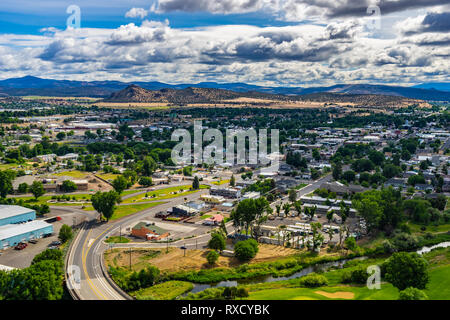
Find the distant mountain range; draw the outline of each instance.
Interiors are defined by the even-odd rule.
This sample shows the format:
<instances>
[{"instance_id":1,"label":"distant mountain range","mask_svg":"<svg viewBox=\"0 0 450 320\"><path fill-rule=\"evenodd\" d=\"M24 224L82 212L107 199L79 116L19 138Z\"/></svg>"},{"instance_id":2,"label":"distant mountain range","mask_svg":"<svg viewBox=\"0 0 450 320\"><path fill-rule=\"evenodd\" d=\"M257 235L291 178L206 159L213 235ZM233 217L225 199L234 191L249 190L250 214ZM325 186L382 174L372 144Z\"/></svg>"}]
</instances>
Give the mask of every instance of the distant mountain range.
<instances>
[{"instance_id":1,"label":"distant mountain range","mask_svg":"<svg viewBox=\"0 0 450 320\"><path fill-rule=\"evenodd\" d=\"M243 83L231 83L221 84L213 82L204 82L196 84L186 84L172 85L159 82L133 82L132 84L136 85L144 89L157 91L162 89L183 90L190 88L219 89L232 91L240 93L256 92L269 94L282 95L306 95L320 93L328 93L358 95L384 95L432 101L450 101L450 83L426 83L410 87L383 85L355 84L342 84L326 87L313 87L309 88L295 87L269 87L250 85ZM57 96L92 97L105 98L109 97L114 93L128 87L132 83L126 83L118 81L78 81L45 79L29 76L21 78L13 78L0 81L0 95L21 96L29 95L50 96Z\"/></svg>"}]
</instances>

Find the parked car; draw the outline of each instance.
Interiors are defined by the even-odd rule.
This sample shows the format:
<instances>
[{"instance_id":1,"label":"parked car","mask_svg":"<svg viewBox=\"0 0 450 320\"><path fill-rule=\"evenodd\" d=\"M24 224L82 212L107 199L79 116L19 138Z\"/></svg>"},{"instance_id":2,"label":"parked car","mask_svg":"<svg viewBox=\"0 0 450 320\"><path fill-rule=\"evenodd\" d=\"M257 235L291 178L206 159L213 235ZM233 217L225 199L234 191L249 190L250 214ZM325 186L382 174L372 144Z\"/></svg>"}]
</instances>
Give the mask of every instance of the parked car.
<instances>
[{"instance_id":1,"label":"parked car","mask_svg":"<svg viewBox=\"0 0 450 320\"><path fill-rule=\"evenodd\" d=\"M51 242L49 246L51 247L52 246L60 246L61 244L61 242L59 241L54 241L52 242Z\"/></svg>"},{"instance_id":2,"label":"parked car","mask_svg":"<svg viewBox=\"0 0 450 320\"><path fill-rule=\"evenodd\" d=\"M29 239L29 243L36 244L39 242L35 239L31 239L30 241Z\"/></svg>"},{"instance_id":3,"label":"parked car","mask_svg":"<svg viewBox=\"0 0 450 320\"><path fill-rule=\"evenodd\" d=\"M23 242L20 243L15 246L15 250L22 250L26 248L27 246L27 244L25 243L21 243Z\"/></svg>"}]
</instances>

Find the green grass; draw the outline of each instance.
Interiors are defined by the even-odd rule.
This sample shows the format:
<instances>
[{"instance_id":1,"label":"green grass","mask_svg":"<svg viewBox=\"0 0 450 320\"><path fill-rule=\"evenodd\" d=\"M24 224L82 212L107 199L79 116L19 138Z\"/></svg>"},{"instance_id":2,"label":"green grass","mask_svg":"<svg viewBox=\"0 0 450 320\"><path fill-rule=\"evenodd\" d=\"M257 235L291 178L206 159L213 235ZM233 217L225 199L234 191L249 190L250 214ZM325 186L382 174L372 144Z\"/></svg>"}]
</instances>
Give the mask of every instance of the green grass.
<instances>
[{"instance_id":1,"label":"green grass","mask_svg":"<svg viewBox=\"0 0 450 320\"><path fill-rule=\"evenodd\" d=\"M429 232L434 233L444 233L450 231L450 224L446 224L435 226L433 225L425 226L427 230L423 231L421 229L422 225L415 224L411 222L408 222L408 225L413 233L425 233Z\"/></svg>"},{"instance_id":2,"label":"green grass","mask_svg":"<svg viewBox=\"0 0 450 320\"><path fill-rule=\"evenodd\" d=\"M31 204L35 204L39 205L46 204L52 206L80 206L83 204L71 203L66 203L62 202L60 203L56 202L54 203L50 203L47 201L52 200L52 196L42 196L36 201L37 202L33 201L28 202ZM92 195L88 194L76 194L72 195L67 193L67 197L68 195L72 201L73 197L78 201L90 201ZM24 200L25 202L30 200L34 200L34 196L27 196L25 197L18 197L14 199L19 200ZM82 198L85 197L85 199Z\"/></svg>"},{"instance_id":3,"label":"green grass","mask_svg":"<svg viewBox=\"0 0 450 320\"><path fill-rule=\"evenodd\" d=\"M156 201L169 199L184 196L198 192L198 190L190 190L190 186L178 186L174 187L171 187L153 191L141 194L127 199L122 202L125 203L130 203L150 201ZM199 188L206 189L207 187L203 185ZM149 199L144 199L147 193ZM176 194L172 193L176 192Z\"/></svg>"},{"instance_id":4,"label":"green grass","mask_svg":"<svg viewBox=\"0 0 450 320\"><path fill-rule=\"evenodd\" d=\"M213 216L211 215L206 214L202 216L201 215L200 219L203 220L207 219Z\"/></svg>"},{"instance_id":5,"label":"green grass","mask_svg":"<svg viewBox=\"0 0 450 320\"><path fill-rule=\"evenodd\" d=\"M181 295L193 289L193 285L191 283L182 281L168 281L148 288L142 289L131 294L131 295L136 297L137 300L172 300Z\"/></svg>"},{"instance_id":6,"label":"green grass","mask_svg":"<svg viewBox=\"0 0 450 320\"><path fill-rule=\"evenodd\" d=\"M232 180L223 180L219 181L216 181L212 182L212 184L217 185L222 185L230 182Z\"/></svg>"},{"instance_id":7,"label":"green grass","mask_svg":"<svg viewBox=\"0 0 450 320\"><path fill-rule=\"evenodd\" d=\"M53 174L51 175L59 177L64 176L66 176L71 177L77 179L83 179L88 175L86 172L82 172L77 170L73 170L71 171L66 171L58 173Z\"/></svg>"},{"instance_id":8,"label":"green grass","mask_svg":"<svg viewBox=\"0 0 450 320\"><path fill-rule=\"evenodd\" d=\"M430 281L425 292L431 300L450 300L450 265L439 267L431 270L430 275Z\"/></svg>"},{"instance_id":9,"label":"green grass","mask_svg":"<svg viewBox=\"0 0 450 320\"><path fill-rule=\"evenodd\" d=\"M297 186L294 188L298 190L302 189L308 185L306 184L301 184Z\"/></svg>"},{"instance_id":10,"label":"green grass","mask_svg":"<svg viewBox=\"0 0 450 320\"><path fill-rule=\"evenodd\" d=\"M397 300L398 296L398 290L390 284L382 284L382 290L370 290L366 287L359 287L341 286L331 287L309 288L285 288L259 291L255 292L250 292L248 299L251 300L323 300L348 300L346 299L332 298L316 293L317 291L321 291L330 293L343 292L349 292L354 294L354 298L351 300Z\"/></svg>"},{"instance_id":11,"label":"green grass","mask_svg":"<svg viewBox=\"0 0 450 320\"><path fill-rule=\"evenodd\" d=\"M120 237L114 236L115 237L110 237L105 241L108 243L129 243L130 241L129 239L124 237Z\"/></svg>"},{"instance_id":12,"label":"green grass","mask_svg":"<svg viewBox=\"0 0 450 320\"><path fill-rule=\"evenodd\" d=\"M162 204L166 202L153 202L151 203L138 204L130 205L126 205L118 206L115 211L111 219L110 220L112 221L131 215L148 209ZM89 205L84 208L85 211L94 211L94 208L90 205Z\"/></svg>"},{"instance_id":13,"label":"green grass","mask_svg":"<svg viewBox=\"0 0 450 320\"><path fill-rule=\"evenodd\" d=\"M103 173L101 174L97 174L97 176L107 181L111 181L118 177L119 176L121 175L119 174L107 173Z\"/></svg>"}]
</instances>

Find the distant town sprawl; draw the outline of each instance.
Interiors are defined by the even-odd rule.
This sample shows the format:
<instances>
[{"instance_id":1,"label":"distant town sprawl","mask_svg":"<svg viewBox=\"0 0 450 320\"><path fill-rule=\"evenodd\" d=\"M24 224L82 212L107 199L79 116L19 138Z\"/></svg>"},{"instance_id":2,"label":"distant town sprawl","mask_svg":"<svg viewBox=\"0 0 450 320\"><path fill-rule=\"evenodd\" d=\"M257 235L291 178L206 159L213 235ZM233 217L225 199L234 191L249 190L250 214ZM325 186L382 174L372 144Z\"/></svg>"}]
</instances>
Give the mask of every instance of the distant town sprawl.
<instances>
[{"instance_id":1,"label":"distant town sprawl","mask_svg":"<svg viewBox=\"0 0 450 320\"><path fill-rule=\"evenodd\" d=\"M278 108L252 103L246 106L148 106L100 105L90 98L8 97L0 100L0 281L12 281L29 273L27 285L33 286L34 277L53 279L50 287L43 290L0 290L0 299L72 299L236 299L332 298L347 299L417 297L443 298L447 292L437 290L437 282L443 282L436 270L421 266L433 259L421 247L446 244L450 239L450 176L448 170L450 159L449 105L445 103L375 106L327 102L313 108ZM268 131L265 145L249 136L234 144L218 143L218 137L229 137L228 132L237 131L260 133ZM416 267L417 282L400 283L395 275L395 265L400 260ZM361 286L368 278L367 267L380 265L382 281L377 298L372 290ZM180 140L172 139L177 131L193 138L183 141L190 151L178 162L173 157ZM37 264L50 261L56 268L38 269ZM252 154L263 155L268 161L251 161ZM209 156L197 162L196 149ZM450 263L443 259L439 268L450 268ZM279 292L286 286L297 293ZM221 281L236 282L231 287ZM201 122L200 133L194 127ZM65 282L69 293L61 289Z\"/></svg>"}]
</instances>

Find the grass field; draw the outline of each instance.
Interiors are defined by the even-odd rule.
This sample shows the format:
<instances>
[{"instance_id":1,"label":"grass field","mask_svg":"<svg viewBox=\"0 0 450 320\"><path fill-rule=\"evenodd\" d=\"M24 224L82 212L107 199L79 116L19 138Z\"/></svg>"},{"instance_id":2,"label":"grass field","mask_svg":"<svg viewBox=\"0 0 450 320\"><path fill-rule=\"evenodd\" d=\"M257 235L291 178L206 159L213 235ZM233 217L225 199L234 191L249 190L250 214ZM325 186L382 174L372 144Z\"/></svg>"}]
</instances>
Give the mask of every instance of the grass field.
<instances>
[{"instance_id":1,"label":"grass field","mask_svg":"<svg viewBox=\"0 0 450 320\"><path fill-rule=\"evenodd\" d=\"M194 190L190 191L190 186L179 186L166 188L145 193L127 199L122 203L130 203L150 201L156 201L174 198L184 196L198 192L198 190ZM207 187L202 185L200 189L206 189ZM149 199L144 199L147 193Z\"/></svg>"},{"instance_id":2,"label":"grass field","mask_svg":"<svg viewBox=\"0 0 450 320\"><path fill-rule=\"evenodd\" d=\"M77 179L85 179L88 174L89 173L79 171L77 170L73 170L71 171L66 171L58 173L57 173L51 175L59 177L64 176L66 176L71 177Z\"/></svg>"},{"instance_id":3,"label":"grass field","mask_svg":"<svg viewBox=\"0 0 450 320\"><path fill-rule=\"evenodd\" d=\"M115 179L119 176L121 175L119 174L107 173L103 173L101 174L97 174L97 176L107 181L111 181Z\"/></svg>"},{"instance_id":4,"label":"grass field","mask_svg":"<svg viewBox=\"0 0 450 320\"><path fill-rule=\"evenodd\" d=\"M172 300L181 295L193 289L193 285L191 283L182 281L168 281L148 288L142 289L130 294L136 297L137 300Z\"/></svg>"},{"instance_id":5,"label":"grass field","mask_svg":"<svg viewBox=\"0 0 450 320\"><path fill-rule=\"evenodd\" d=\"M33 204L37 204L39 205L46 204L52 206L81 206L84 204L76 203L70 203L60 202L50 203L47 201L52 200L52 196L43 196L39 198L37 202L32 201L29 203ZM66 195L69 196L71 200L75 197L76 201L90 201L92 195L88 194L76 194L72 195L68 194ZM35 198L32 196L28 196L26 197L19 197L15 198L18 200L22 200L27 201L32 200Z\"/></svg>"},{"instance_id":6,"label":"grass field","mask_svg":"<svg viewBox=\"0 0 450 320\"><path fill-rule=\"evenodd\" d=\"M222 180L220 181L216 181L212 182L212 184L217 185L221 185L225 184L230 183L231 180Z\"/></svg>"},{"instance_id":7,"label":"grass field","mask_svg":"<svg viewBox=\"0 0 450 320\"><path fill-rule=\"evenodd\" d=\"M118 206L110 220L112 221L140 212L159 205L163 204L165 202L153 202L151 203L138 204L128 205L124 205ZM89 205L84 208L85 211L94 211L94 208L90 205Z\"/></svg>"}]
</instances>

